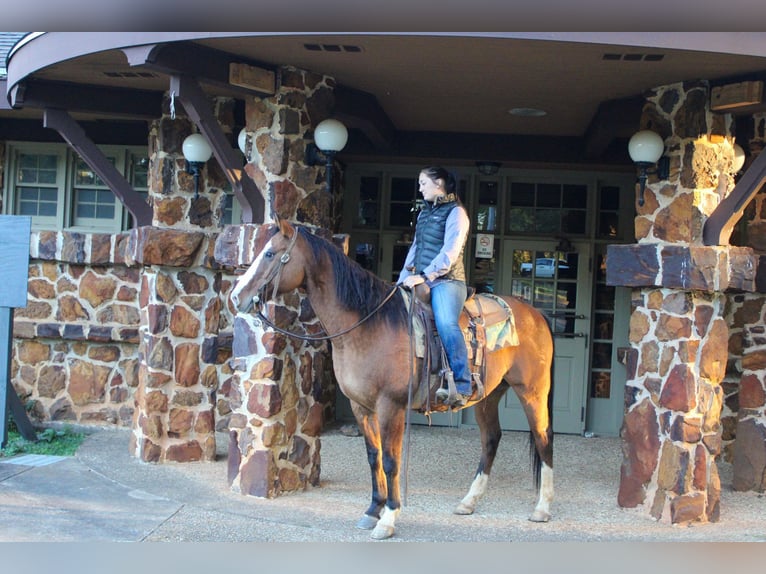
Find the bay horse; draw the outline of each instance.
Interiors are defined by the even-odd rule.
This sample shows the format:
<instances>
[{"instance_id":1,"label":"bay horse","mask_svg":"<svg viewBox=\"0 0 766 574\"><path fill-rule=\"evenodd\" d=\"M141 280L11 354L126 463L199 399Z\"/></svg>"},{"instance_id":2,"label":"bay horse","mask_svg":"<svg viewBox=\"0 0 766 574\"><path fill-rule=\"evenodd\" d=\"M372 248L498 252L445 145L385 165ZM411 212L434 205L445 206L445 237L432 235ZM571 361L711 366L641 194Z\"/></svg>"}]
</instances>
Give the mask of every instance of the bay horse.
<instances>
[{"instance_id":1,"label":"bay horse","mask_svg":"<svg viewBox=\"0 0 766 574\"><path fill-rule=\"evenodd\" d=\"M263 246L248 269L236 283L231 294L231 302L242 314L281 293L303 288L317 318L332 341L332 364L340 389L350 401L352 410L364 438L372 480L372 501L356 526L371 530L372 539L384 539L393 535L400 508L400 470L407 408L419 409L417 388L407 389L410 384L418 385L417 377L411 377L411 372L417 368L412 357L408 311L403 297L391 295L398 290L348 257L335 245L311 233L307 228L277 219L276 223L268 224ZM485 491L501 436L498 407L500 400L510 386L515 390L526 415L530 429L530 454L533 458L534 483L538 491L538 500L529 521L548 522L553 493L552 369L553 341L548 323L537 309L515 298L503 297L513 312L521 344L486 353L486 375L483 398L472 397L462 408L481 402L475 413L480 432L482 448L478 468L468 492L455 509L455 514L472 514Z\"/></svg>"}]
</instances>

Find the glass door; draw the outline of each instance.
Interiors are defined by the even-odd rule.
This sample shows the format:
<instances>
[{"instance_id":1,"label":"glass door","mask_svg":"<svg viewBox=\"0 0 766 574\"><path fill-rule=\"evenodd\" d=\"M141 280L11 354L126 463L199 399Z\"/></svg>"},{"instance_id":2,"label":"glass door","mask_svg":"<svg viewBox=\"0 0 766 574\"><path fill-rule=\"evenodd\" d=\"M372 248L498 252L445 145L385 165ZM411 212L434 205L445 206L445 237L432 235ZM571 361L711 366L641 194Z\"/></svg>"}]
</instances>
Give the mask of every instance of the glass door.
<instances>
[{"instance_id":1,"label":"glass door","mask_svg":"<svg viewBox=\"0 0 766 574\"><path fill-rule=\"evenodd\" d=\"M572 252L555 251L555 243L542 241L504 240L500 268L500 287L498 293L512 295L529 303L541 310L548 319L554 334L555 346L554 373L554 431L559 433L578 434L583 433L586 395L587 351L589 345L591 292L590 266L591 256L589 243L574 243ZM501 428L509 430L528 430L528 423L515 393L511 389L500 404Z\"/></svg>"}]
</instances>

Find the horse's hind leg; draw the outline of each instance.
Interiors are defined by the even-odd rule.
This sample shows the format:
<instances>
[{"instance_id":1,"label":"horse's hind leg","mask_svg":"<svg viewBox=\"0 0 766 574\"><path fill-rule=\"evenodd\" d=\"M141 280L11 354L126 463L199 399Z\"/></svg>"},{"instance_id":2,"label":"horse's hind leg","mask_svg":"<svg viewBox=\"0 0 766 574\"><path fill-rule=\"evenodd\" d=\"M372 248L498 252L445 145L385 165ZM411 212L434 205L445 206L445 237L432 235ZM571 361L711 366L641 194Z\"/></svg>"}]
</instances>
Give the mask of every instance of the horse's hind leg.
<instances>
[{"instance_id":1,"label":"horse's hind leg","mask_svg":"<svg viewBox=\"0 0 766 574\"><path fill-rule=\"evenodd\" d=\"M364 436L366 451L371 473L372 485L372 499L370 505L357 524L358 528L370 530L376 526L380 517L380 512L387 500L387 486L382 461L381 450L380 431L376 415L352 401L351 406L359 427Z\"/></svg>"},{"instance_id":2,"label":"horse's hind leg","mask_svg":"<svg viewBox=\"0 0 766 574\"><path fill-rule=\"evenodd\" d=\"M480 462L473 481L468 492L455 509L453 513L461 515L469 515L473 513L477 504L486 492L489 477L502 434L499 421L499 413L498 408L500 400L509 387L505 383L501 383L486 399L474 407L474 412L480 431L482 446Z\"/></svg>"},{"instance_id":3,"label":"horse's hind leg","mask_svg":"<svg viewBox=\"0 0 766 574\"><path fill-rule=\"evenodd\" d=\"M534 461L535 483L538 489L538 500L535 508L528 520L535 522L547 522L551 519L550 507L553 497L553 434L547 396L531 397L520 397L523 406L530 426L531 436L534 447Z\"/></svg>"}]
</instances>

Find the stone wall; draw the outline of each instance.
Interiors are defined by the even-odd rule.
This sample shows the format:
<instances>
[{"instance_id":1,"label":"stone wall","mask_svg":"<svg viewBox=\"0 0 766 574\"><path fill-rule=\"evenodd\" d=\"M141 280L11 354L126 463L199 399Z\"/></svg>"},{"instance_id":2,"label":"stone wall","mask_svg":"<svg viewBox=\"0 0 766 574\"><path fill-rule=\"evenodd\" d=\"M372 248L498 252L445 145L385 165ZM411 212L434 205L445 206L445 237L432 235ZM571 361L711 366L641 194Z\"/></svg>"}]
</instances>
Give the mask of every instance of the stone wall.
<instances>
[{"instance_id":1,"label":"stone wall","mask_svg":"<svg viewBox=\"0 0 766 574\"><path fill-rule=\"evenodd\" d=\"M648 94L640 125L662 135L670 161L670 176L666 182L651 177L645 193L646 203L638 207L635 225L637 244L608 246L607 283L634 287L630 332L631 347L626 388L626 411L622 433L624 454L618 498L620 506L642 508L653 517L679 523L719 519L720 482L716 461L722 447L721 413L724 399L723 380L730 362L726 291L754 291L756 260L751 248L703 245L702 226L723 197L734 188L732 116L712 114L709 109L709 89L705 83L691 82L661 87Z\"/></svg>"},{"instance_id":2,"label":"stone wall","mask_svg":"<svg viewBox=\"0 0 766 574\"><path fill-rule=\"evenodd\" d=\"M138 298L139 270L125 264L126 235L88 234L65 232L32 232L27 307L15 309L12 375L17 393L30 409L33 419L40 421L62 421L87 424L130 425L133 412L132 397L137 384L137 350L139 321Z\"/></svg>"}]
</instances>

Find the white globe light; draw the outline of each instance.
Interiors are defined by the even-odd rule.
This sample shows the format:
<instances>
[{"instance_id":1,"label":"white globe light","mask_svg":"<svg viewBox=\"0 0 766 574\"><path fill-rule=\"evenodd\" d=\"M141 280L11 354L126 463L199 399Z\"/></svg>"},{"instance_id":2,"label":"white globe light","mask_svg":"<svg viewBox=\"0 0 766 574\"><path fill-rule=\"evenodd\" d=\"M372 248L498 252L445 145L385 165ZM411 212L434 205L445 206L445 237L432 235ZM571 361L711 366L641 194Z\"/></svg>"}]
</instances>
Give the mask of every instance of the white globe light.
<instances>
[{"instance_id":1,"label":"white globe light","mask_svg":"<svg viewBox=\"0 0 766 574\"><path fill-rule=\"evenodd\" d=\"M733 147L734 151L734 158L732 166L733 173L739 173L741 170L745 162L745 153L742 147L735 143Z\"/></svg>"},{"instance_id":2,"label":"white globe light","mask_svg":"<svg viewBox=\"0 0 766 574\"><path fill-rule=\"evenodd\" d=\"M641 130L633 135L630 140L628 146L629 155L634 163L656 163L662 155L664 151L664 141L656 132L649 130Z\"/></svg>"},{"instance_id":3,"label":"white globe light","mask_svg":"<svg viewBox=\"0 0 766 574\"><path fill-rule=\"evenodd\" d=\"M242 129L239 133L237 141L240 150L244 155L246 152L246 145L247 135L246 128L242 128Z\"/></svg>"},{"instance_id":4,"label":"white globe light","mask_svg":"<svg viewBox=\"0 0 766 574\"><path fill-rule=\"evenodd\" d=\"M326 119L318 124L314 131L314 139L317 147L324 152L337 152L342 150L346 144L348 139L348 132L346 128L340 121L333 119Z\"/></svg>"},{"instance_id":5,"label":"white globe light","mask_svg":"<svg viewBox=\"0 0 766 574\"><path fill-rule=\"evenodd\" d=\"M203 163L209 160L212 155L212 149L205 138L200 134L196 133L187 137L182 144L182 149L185 159L191 163Z\"/></svg>"}]
</instances>

